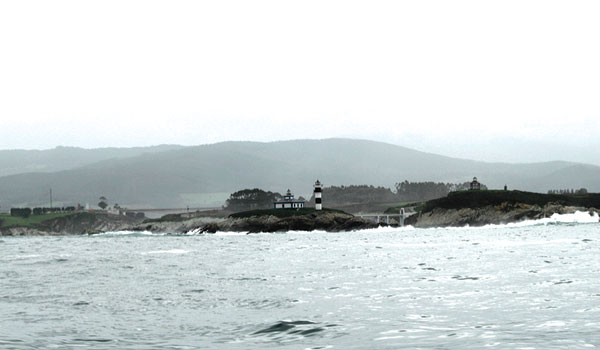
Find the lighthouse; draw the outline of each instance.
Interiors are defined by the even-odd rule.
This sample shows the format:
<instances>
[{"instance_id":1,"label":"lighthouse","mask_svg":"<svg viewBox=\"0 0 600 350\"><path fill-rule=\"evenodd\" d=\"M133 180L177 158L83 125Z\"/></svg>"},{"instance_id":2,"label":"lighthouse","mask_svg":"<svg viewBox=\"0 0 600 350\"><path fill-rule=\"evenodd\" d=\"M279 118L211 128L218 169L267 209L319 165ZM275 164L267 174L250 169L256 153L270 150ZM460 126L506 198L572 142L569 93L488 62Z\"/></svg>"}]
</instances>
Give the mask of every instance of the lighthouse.
<instances>
[{"instance_id":1,"label":"lighthouse","mask_svg":"<svg viewBox=\"0 0 600 350\"><path fill-rule=\"evenodd\" d=\"M322 185L319 180L317 180L314 185L315 208L316 211L322 210Z\"/></svg>"}]
</instances>

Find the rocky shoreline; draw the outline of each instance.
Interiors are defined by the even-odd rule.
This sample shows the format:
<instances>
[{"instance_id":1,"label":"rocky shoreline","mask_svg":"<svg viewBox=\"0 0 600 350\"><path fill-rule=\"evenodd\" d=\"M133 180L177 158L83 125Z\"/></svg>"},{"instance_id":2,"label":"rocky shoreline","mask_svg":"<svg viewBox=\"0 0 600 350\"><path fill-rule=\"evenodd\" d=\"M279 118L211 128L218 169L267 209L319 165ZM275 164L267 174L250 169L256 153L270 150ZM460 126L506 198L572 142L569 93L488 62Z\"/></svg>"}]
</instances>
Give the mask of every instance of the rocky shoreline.
<instances>
[{"instance_id":1,"label":"rocky shoreline","mask_svg":"<svg viewBox=\"0 0 600 350\"><path fill-rule=\"evenodd\" d=\"M337 212L324 211L279 218L272 215L260 215L240 218L232 217L223 218L215 217L200 217L183 220L160 220L142 221L138 219L115 215L80 213L50 220L33 227L13 227L0 229L0 236L42 236L95 234L114 231L130 231L175 234L229 232L245 232L249 233L270 232L305 231L320 230L334 232L358 230L379 227L373 222L356 217L349 214Z\"/></svg>"},{"instance_id":2,"label":"rocky shoreline","mask_svg":"<svg viewBox=\"0 0 600 350\"><path fill-rule=\"evenodd\" d=\"M104 232L125 230L130 227L138 224L143 220L126 216L103 213L96 213L80 212L70 215L56 218L44 221L32 227L10 227L0 228L0 236L45 236L68 235L76 235L95 234Z\"/></svg>"},{"instance_id":3,"label":"rocky shoreline","mask_svg":"<svg viewBox=\"0 0 600 350\"><path fill-rule=\"evenodd\" d=\"M498 225L518 222L528 220L536 220L546 218L556 214L571 214L578 211L583 212L587 212L591 215L599 215L600 212L594 208L589 208L570 206L566 206L550 203L543 206L520 203L510 203L506 202L499 205L489 205L481 207L471 208L434 208L429 211L420 213L410 217L405 220L405 224L418 228L448 227L481 226L493 224Z\"/></svg>"},{"instance_id":4,"label":"rocky shoreline","mask_svg":"<svg viewBox=\"0 0 600 350\"><path fill-rule=\"evenodd\" d=\"M307 231L319 230L331 232L350 231L374 228L387 225L373 222L340 211L328 210L313 212L292 212L283 214L266 211L262 214L242 216L216 217L200 217L183 219L178 217L144 221L135 218L101 213L78 213L45 221L33 227L13 227L0 229L0 236L35 236L96 234L105 232L126 231L174 234L229 232L244 232L249 233L270 232ZM404 224L419 228L481 226L492 224L505 224L528 220L535 220L549 217L555 214L570 214L579 211L588 213L597 217L600 213L598 209L550 203L542 205L513 202L503 202L496 205L490 205L450 208L442 206L433 206L406 218Z\"/></svg>"}]
</instances>

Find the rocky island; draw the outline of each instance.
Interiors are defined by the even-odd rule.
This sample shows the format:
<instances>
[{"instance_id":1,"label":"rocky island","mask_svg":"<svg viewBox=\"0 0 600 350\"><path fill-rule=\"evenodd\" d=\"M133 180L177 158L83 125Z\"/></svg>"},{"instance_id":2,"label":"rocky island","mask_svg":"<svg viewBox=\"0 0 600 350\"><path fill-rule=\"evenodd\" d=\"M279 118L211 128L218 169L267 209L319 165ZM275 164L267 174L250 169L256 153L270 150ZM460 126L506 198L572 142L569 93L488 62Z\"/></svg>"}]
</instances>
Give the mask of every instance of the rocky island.
<instances>
[{"instance_id":1,"label":"rocky island","mask_svg":"<svg viewBox=\"0 0 600 350\"><path fill-rule=\"evenodd\" d=\"M269 209L248 211L232 214L226 218L199 218L187 220L163 220L149 220L131 229L136 231L167 232L179 234L190 232L201 233L214 233L218 231L233 232L246 232L251 233L270 232L305 231L321 230L333 232L365 229L379 227L376 223L362 219L341 211L330 209L325 209L318 211L312 208L301 208L303 209L275 210Z\"/></svg>"}]
</instances>

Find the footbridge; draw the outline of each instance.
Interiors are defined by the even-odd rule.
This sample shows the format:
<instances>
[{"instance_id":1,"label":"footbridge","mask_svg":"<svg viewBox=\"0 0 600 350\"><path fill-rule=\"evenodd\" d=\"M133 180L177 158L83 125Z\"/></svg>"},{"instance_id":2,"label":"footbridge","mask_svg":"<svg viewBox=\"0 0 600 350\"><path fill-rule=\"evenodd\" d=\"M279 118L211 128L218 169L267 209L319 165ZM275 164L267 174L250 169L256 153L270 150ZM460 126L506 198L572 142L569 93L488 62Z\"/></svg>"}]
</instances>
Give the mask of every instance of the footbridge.
<instances>
[{"instance_id":1,"label":"footbridge","mask_svg":"<svg viewBox=\"0 0 600 350\"><path fill-rule=\"evenodd\" d=\"M355 216L378 223L385 223L389 225L392 224L396 224L400 226L404 226L404 219L414 213L405 213L404 209L400 209L402 210L398 214L378 213L370 213L364 214L366 213L355 214Z\"/></svg>"}]
</instances>

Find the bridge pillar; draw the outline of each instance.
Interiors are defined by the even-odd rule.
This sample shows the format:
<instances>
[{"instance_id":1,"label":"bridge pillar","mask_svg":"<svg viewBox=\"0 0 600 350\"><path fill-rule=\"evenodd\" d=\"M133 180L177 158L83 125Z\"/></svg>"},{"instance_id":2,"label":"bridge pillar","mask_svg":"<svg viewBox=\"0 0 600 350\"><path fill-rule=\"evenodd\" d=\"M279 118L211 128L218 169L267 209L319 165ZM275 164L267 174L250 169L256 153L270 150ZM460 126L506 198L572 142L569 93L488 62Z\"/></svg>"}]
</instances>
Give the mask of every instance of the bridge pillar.
<instances>
[{"instance_id":1,"label":"bridge pillar","mask_svg":"<svg viewBox=\"0 0 600 350\"><path fill-rule=\"evenodd\" d=\"M405 213L404 208L402 208L400 209L399 224L400 226L404 226L404 219Z\"/></svg>"}]
</instances>

